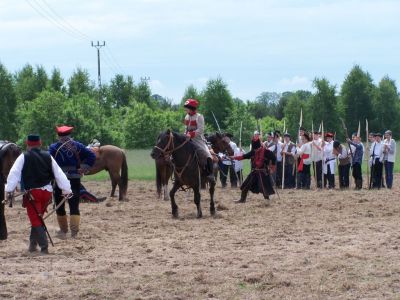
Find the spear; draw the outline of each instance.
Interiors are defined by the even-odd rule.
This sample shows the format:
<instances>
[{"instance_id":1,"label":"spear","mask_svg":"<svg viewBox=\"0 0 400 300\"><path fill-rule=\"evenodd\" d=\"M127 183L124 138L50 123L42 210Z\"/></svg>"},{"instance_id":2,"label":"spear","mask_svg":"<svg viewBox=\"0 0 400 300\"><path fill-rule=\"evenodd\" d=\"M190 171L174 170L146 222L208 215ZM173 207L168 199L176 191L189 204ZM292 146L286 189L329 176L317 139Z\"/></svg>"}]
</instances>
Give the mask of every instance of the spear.
<instances>
[{"instance_id":1,"label":"spear","mask_svg":"<svg viewBox=\"0 0 400 300\"><path fill-rule=\"evenodd\" d=\"M315 159L313 155L314 147L314 125L312 120L312 131L311 135L312 139L311 150L311 156L313 161L312 162L313 167L314 179L316 186L317 186L316 169L315 163L314 160Z\"/></svg>"},{"instance_id":2,"label":"spear","mask_svg":"<svg viewBox=\"0 0 400 300\"><path fill-rule=\"evenodd\" d=\"M240 124L239 141L239 148L241 154L242 152L242 126L243 124L242 120ZM243 178L242 167L239 172L240 172L240 175L239 182L241 186Z\"/></svg>"},{"instance_id":3,"label":"spear","mask_svg":"<svg viewBox=\"0 0 400 300\"><path fill-rule=\"evenodd\" d=\"M369 134L368 121L366 118L366 151L369 151ZM367 153L364 153L364 154L366 158L367 166L367 186L370 187L370 183L369 170L369 155L365 155Z\"/></svg>"},{"instance_id":4,"label":"spear","mask_svg":"<svg viewBox=\"0 0 400 300\"><path fill-rule=\"evenodd\" d=\"M360 137L360 127L361 129L360 124L360 120L359 122L358 131L357 132L357 136Z\"/></svg>"},{"instance_id":5,"label":"spear","mask_svg":"<svg viewBox=\"0 0 400 300\"><path fill-rule=\"evenodd\" d=\"M212 114L218 129L218 130L221 135L221 130L218 122L216 118L214 113L213 112L212 110L211 112Z\"/></svg>"},{"instance_id":6,"label":"spear","mask_svg":"<svg viewBox=\"0 0 400 300\"><path fill-rule=\"evenodd\" d=\"M324 163L324 154L322 149L322 158L321 171L322 175L321 180L321 188L324 187L324 173L323 169ZM322 140L321 147L323 143L324 146L325 144L324 130L323 121L321 121L321 122L321 130Z\"/></svg>"}]
</instances>

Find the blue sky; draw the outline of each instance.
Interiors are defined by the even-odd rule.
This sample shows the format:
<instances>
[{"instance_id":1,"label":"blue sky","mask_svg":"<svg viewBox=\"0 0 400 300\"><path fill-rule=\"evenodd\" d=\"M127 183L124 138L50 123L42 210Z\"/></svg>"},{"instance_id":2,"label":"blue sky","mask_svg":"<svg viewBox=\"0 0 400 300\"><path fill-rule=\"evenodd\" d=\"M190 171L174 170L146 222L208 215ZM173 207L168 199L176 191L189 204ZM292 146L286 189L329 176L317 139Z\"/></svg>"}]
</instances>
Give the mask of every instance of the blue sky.
<instances>
[{"instance_id":1,"label":"blue sky","mask_svg":"<svg viewBox=\"0 0 400 300\"><path fill-rule=\"evenodd\" d=\"M208 79L220 76L226 81L233 96L246 100L252 100L264 91L280 92L301 89L312 89L312 80L316 77L324 77L339 87L346 75L354 64L358 64L372 75L375 82L387 75L398 82L400 78L400 40L398 36L400 29L400 1L340 0L335 1L295 0L266 1L252 0L247 1L221 0L149 0L115 1L95 0L68 1L42 0L0 0L0 61L12 72L19 70L27 63L43 65L49 72L56 65L67 78L78 66L87 69L95 81L97 77L97 63L96 50L89 45L91 41L106 41L106 47L102 49L102 79L105 83L117 73L131 75L136 82L142 77L149 77L153 93L161 94L178 102L190 83L202 90Z\"/></svg>"}]
</instances>

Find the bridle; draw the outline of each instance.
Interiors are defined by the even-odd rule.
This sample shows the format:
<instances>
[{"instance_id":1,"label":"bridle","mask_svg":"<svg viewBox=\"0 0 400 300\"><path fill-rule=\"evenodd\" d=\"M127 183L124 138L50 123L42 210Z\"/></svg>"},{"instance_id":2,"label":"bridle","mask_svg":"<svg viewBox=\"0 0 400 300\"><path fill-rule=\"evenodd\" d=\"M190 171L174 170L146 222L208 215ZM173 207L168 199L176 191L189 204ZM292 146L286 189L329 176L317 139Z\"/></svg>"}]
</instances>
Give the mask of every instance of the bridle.
<instances>
[{"instance_id":1,"label":"bridle","mask_svg":"<svg viewBox=\"0 0 400 300\"><path fill-rule=\"evenodd\" d=\"M165 147L163 148L161 148L156 145L156 146L153 147L158 150L162 153L165 158L169 157L172 153L181 148L187 143L191 140L190 139L188 136L184 142L176 147L174 145L174 137L172 132L170 130L169 134L168 141Z\"/></svg>"}]
</instances>

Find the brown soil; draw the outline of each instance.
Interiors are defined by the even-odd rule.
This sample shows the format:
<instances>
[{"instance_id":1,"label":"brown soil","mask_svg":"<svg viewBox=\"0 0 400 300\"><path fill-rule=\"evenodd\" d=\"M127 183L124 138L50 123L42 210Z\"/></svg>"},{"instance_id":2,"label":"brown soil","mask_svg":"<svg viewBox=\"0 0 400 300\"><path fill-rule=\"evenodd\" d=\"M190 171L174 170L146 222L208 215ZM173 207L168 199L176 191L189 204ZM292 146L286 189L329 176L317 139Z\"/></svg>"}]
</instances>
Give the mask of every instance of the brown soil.
<instances>
[{"instance_id":1,"label":"brown soil","mask_svg":"<svg viewBox=\"0 0 400 300\"><path fill-rule=\"evenodd\" d=\"M196 219L195 204L187 200L183 191L176 194L180 212L180 219L171 219L170 203L156 199L154 183L133 181L129 185L129 202L118 202L117 198L109 198L101 204L81 204L82 217L81 232L77 239L61 240L55 237L56 219L52 215L47 221L56 246L50 248L51 255L27 254L29 226L25 211L18 203L6 211L10 239L0 242L0 299L208 299L304 299L397 298L400 294L400 191L398 187L392 190L370 191L280 191L280 200L275 195L269 204L259 195L250 194L246 204L234 204L240 193L234 189L216 189L219 210L216 217L210 217L207 192L202 192L203 219ZM101 196L109 194L110 182L86 182L87 189Z\"/></svg>"}]
</instances>

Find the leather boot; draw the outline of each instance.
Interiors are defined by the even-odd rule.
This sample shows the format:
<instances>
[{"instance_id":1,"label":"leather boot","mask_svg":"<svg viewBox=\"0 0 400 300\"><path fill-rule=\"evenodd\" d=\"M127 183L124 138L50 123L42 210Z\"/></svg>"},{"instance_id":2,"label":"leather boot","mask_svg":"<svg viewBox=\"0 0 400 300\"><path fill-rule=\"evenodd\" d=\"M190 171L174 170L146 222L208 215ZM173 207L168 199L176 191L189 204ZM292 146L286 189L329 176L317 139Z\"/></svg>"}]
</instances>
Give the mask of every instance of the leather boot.
<instances>
[{"instance_id":1,"label":"leather boot","mask_svg":"<svg viewBox=\"0 0 400 300\"><path fill-rule=\"evenodd\" d=\"M206 168L207 172L208 176L207 174L207 180L208 178L209 182L214 182L215 184L215 178L213 172L213 162L211 158L207 158L207 163Z\"/></svg>"},{"instance_id":2,"label":"leather boot","mask_svg":"<svg viewBox=\"0 0 400 300\"><path fill-rule=\"evenodd\" d=\"M76 237L79 231L80 221L80 215L71 215L70 218L70 223L71 237Z\"/></svg>"},{"instance_id":3,"label":"leather boot","mask_svg":"<svg viewBox=\"0 0 400 300\"><path fill-rule=\"evenodd\" d=\"M37 243L38 243L40 248L41 248L41 253L44 254L48 254L48 243L47 236L45 230L43 226L38 226L40 227L34 227L35 231L36 229Z\"/></svg>"},{"instance_id":4,"label":"leather boot","mask_svg":"<svg viewBox=\"0 0 400 300\"><path fill-rule=\"evenodd\" d=\"M240 200L235 201L236 204L243 203L245 203L247 198L248 191L243 190L241 193L241 197Z\"/></svg>"},{"instance_id":5,"label":"leather boot","mask_svg":"<svg viewBox=\"0 0 400 300\"><path fill-rule=\"evenodd\" d=\"M29 246L28 250L29 252L33 252L37 251L37 236L36 231L33 226L32 228L31 226L31 231L30 235Z\"/></svg>"},{"instance_id":6,"label":"leather boot","mask_svg":"<svg viewBox=\"0 0 400 300\"><path fill-rule=\"evenodd\" d=\"M58 231L57 232L57 236L62 239L65 239L68 232L68 222L67 215L63 215L65 216L57 216L57 220L59 225L60 230Z\"/></svg>"}]
</instances>

